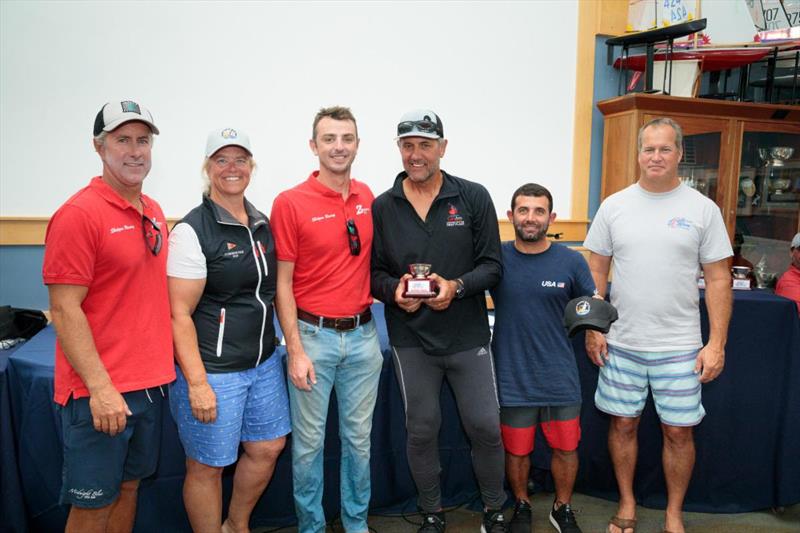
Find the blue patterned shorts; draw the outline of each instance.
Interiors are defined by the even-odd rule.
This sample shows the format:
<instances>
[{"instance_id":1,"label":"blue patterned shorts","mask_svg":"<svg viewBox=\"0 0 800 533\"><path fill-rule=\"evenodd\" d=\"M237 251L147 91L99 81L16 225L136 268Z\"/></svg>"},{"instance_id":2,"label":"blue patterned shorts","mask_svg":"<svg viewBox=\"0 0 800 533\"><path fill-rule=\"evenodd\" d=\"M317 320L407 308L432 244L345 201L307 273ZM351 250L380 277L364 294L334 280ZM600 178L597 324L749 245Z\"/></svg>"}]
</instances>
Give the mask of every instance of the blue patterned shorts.
<instances>
[{"instance_id":1,"label":"blue patterned shorts","mask_svg":"<svg viewBox=\"0 0 800 533\"><path fill-rule=\"evenodd\" d=\"M207 374L207 380L217 396L217 419L212 423L202 423L193 416L188 397L188 385L180 369L176 367L177 379L170 387L170 409L178 428L180 438L187 456L203 464L211 466L227 466L237 461L239 442L244 441L260 441L271 440L287 435L291 431L288 399L281 354L277 351L266 361L254 368L238 372Z\"/></svg>"},{"instance_id":2,"label":"blue patterned shorts","mask_svg":"<svg viewBox=\"0 0 800 533\"><path fill-rule=\"evenodd\" d=\"M609 360L600 369L595 399L595 403L598 409L611 415L625 417L639 417L644 408L649 388L653 394L656 410L662 423L672 426L696 426L706 414L701 402L701 385L698 375L694 371L698 350L685 351L651 352L635 351L608 345Z\"/></svg>"}]
</instances>

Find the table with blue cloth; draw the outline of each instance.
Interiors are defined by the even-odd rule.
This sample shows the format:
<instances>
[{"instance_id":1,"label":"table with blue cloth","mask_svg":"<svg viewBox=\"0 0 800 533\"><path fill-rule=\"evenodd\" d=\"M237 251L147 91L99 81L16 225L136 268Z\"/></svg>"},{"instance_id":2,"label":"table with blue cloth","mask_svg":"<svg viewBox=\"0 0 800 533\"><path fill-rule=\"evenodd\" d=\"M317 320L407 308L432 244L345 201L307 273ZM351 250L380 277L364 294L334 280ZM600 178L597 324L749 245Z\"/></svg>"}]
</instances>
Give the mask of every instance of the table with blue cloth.
<instances>
[{"instance_id":1,"label":"table with blue cloth","mask_svg":"<svg viewBox=\"0 0 800 533\"><path fill-rule=\"evenodd\" d=\"M800 322L794 302L765 290L734 291L734 308L729 327L724 370L718 378L703 386L702 401L707 413L700 425L695 428L696 462L684 505L685 511L731 513L785 506L800 502ZM575 488L585 494L616 500L618 496L615 478L607 449L607 434L610 417L595 409L593 399L599 370L586 358L581 339L575 343L582 389L583 409L581 418L582 436L579 451L581 466ZM639 503L648 507L663 509L666 505L666 490L661 460L662 434L651 396L642 415L639 430L639 454L635 475L634 490ZM708 335L708 317L701 291L701 323L704 342Z\"/></svg>"},{"instance_id":2,"label":"table with blue cloth","mask_svg":"<svg viewBox=\"0 0 800 533\"><path fill-rule=\"evenodd\" d=\"M708 415L696 430L697 462L686 500L686 510L713 512L749 511L800 502L800 461L796 460L800 444L800 321L793 303L765 291L737 292L729 336L725 371L718 379L704 387L703 399ZM0 531L62 531L69 509L58 504L62 463L60 418L53 400L54 331L50 326L9 357L0 356L0 371L7 358L7 367L0 377L0 480L2 484ZM372 306L385 358L372 432L372 511L414 512L416 493L406 460L403 403L394 375L381 303ZM161 456L156 474L141 483L135 531L190 531L181 496L185 457L165 403L161 448ZM577 491L616 500L616 486L606 444L608 417L595 409L592 401L598 372L585 355L582 334L574 339L584 401ZM445 385L442 394L443 417L440 438L444 505L477 502L478 492L472 472L468 442L461 427L451 390ZM661 464L661 432L650 400L639 425L640 450L635 489L642 505L662 508L666 502ZM289 443L278 461L273 479L252 514L253 527L294 524ZM339 449L336 402L331 402L325 449L325 514L331 519L339 510ZM539 438L532 463L539 469L549 468L549 453ZM226 505L230 497L232 468L224 476L223 495ZM707 332L707 319L703 305L703 332Z\"/></svg>"},{"instance_id":3,"label":"table with blue cloth","mask_svg":"<svg viewBox=\"0 0 800 533\"><path fill-rule=\"evenodd\" d=\"M23 345L18 344L9 349L0 350L0 531L27 531L27 522L24 510L24 502L20 490L21 485L18 468L16 450L16 445L11 424L12 417L7 368L10 355Z\"/></svg>"}]
</instances>

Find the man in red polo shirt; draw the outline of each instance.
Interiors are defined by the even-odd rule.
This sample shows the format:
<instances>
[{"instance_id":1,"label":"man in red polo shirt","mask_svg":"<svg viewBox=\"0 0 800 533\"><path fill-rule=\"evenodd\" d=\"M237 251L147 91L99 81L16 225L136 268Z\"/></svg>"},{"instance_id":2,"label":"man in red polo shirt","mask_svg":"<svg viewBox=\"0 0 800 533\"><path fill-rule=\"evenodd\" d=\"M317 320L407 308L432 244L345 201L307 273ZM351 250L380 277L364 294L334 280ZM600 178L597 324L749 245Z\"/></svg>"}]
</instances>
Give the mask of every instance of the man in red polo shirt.
<instances>
[{"instance_id":1,"label":"man in red polo shirt","mask_svg":"<svg viewBox=\"0 0 800 533\"><path fill-rule=\"evenodd\" d=\"M103 164L103 173L65 202L52 217L46 233L43 279L49 290L51 314L57 335L55 370L55 400L60 409L63 430L64 462L61 502L72 506L66 526L66 532L99 532L113 526L115 531L132 531L139 480L154 473L157 464L161 425L162 385L175 379L169 306L166 281L167 229L160 205L142 193L142 184L150 169L153 135L159 132L149 111L134 101L117 101L104 104L94 122L94 146Z\"/></svg>"},{"instance_id":2,"label":"man in red polo shirt","mask_svg":"<svg viewBox=\"0 0 800 533\"><path fill-rule=\"evenodd\" d=\"M791 262L787 271L781 277L776 285L775 294L791 299L795 301L800 315L800 233L797 233L793 238L790 245L790 258Z\"/></svg>"},{"instance_id":3,"label":"man in red polo shirt","mask_svg":"<svg viewBox=\"0 0 800 533\"><path fill-rule=\"evenodd\" d=\"M306 181L282 193L275 199L271 219L278 260L276 305L281 326L286 340L292 427L292 456L295 505L300 533L324 533L325 519L322 507L323 479L323 450L328 403L332 389L336 389L341 447L341 519L344 530L350 533L368 532L367 518L370 495L370 436L378 383L383 361L374 320L370 312L370 258L373 233L371 211L373 195L366 185L350 177L351 166L358 148L357 122L347 107L321 109L314 119L310 148L319 159L319 170L312 172Z\"/></svg>"}]
</instances>

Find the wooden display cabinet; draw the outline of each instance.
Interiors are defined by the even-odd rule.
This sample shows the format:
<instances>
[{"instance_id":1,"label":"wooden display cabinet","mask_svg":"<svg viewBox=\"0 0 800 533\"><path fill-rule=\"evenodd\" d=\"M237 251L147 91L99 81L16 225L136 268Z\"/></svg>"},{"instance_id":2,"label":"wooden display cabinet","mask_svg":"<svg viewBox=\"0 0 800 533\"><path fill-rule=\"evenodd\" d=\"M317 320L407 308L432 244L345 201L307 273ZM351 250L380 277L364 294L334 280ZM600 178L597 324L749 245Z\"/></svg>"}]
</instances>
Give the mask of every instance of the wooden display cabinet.
<instances>
[{"instance_id":1,"label":"wooden display cabinet","mask_svg":"<svg viewBox=\"0 0 800 533\"><path fill-rule=\"evenodd\" d=\"M719 205L731 240L737 232L744 236L746 249L753 264L764 257L773 272L782 272L788 262L788 242L800 228L800 106L743 103L636 93L601 101L597 105L605 117L601 193L603 199L638 180L637 143L638 129L649 120L666 115L680 124L684 132L684 155L678 172L683 181L711 198ZM793 149L793 154L781 161L767 155L770 148L779 146Z\"/></svg>"}]
</instances>

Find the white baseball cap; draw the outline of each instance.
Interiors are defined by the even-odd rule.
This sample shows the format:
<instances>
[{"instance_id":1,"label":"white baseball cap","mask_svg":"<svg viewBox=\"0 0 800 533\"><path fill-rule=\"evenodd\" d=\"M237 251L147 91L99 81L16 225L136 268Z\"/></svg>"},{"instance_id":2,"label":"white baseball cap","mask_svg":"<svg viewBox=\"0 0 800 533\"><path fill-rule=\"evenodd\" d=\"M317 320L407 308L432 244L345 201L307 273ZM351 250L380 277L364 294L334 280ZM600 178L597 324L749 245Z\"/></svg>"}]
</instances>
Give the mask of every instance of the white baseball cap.
<instances>
[{"instance_id":1,"label":"white baseball cap","mask_svg":"<svg viewBox=\"0 0 800 533\"><path fill-rule=\"evenodd\" d=\"M229 127L212 130L208 135L205 153L206 157L210 157L219 150L227 146L238 146L246 150L250 156L253 156L249 137L245 132Z\"/></svg>"},{"instance_id":2,"label":"white baseball cap","mask_svg":"<svg viewBox=\"0 0 800 533\"><path fill-rule=\"evenodd\" d=\"M791 242L790 248L800 248L800 232L793 237L793 238Z\"/></svg>"},{"instance_id":3,"label":"white baseball cap","mask_svg":"<svg viewBox=\"0 0 800 533\"><path fill-rule=\"evenodd\" d=\"M435 139L444 138L442 121L435 112L427 109L419 109L407 113L402 116L397 126L397 138L412 137L421 137Z\"/></svg>"},{"instance_id":4,"label":"white baseball cap","mask_svg":"<svg viewBox=\"0 0 800 533\"><path fill-rule=\"evenodd\" d=\"M128 100L105 103L97 115L94 123L93 134L95 137L104 131L110 132L125 123L131 121L140 121L146 123L154 134L159 134L159 130L154 123L153 117L149 110L135 101Z\"/></svg>"}]
</instances>

